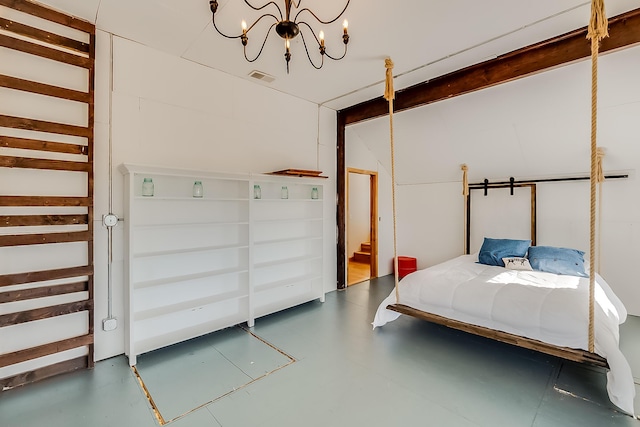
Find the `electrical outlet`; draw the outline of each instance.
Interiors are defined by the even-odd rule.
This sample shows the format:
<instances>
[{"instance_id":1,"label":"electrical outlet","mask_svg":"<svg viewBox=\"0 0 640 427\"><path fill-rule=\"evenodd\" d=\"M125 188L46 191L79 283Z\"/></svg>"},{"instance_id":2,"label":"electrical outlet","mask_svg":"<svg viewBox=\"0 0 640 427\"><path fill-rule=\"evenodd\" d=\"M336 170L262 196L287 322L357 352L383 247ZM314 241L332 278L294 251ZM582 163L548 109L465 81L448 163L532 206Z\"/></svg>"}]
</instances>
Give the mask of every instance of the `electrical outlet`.
<instances>
[{"instance_id":1,"label":"electrical outlet","mask_svg":"<svg viewBox=\"0 0 640 427\"><path fill-rule=\"evenodd\" d=\"M103 330L106 331L111 331L116 329L117 327L117 319L115 318L106 318L108 319L103 319Z\"/></svg>"}]
</instances>

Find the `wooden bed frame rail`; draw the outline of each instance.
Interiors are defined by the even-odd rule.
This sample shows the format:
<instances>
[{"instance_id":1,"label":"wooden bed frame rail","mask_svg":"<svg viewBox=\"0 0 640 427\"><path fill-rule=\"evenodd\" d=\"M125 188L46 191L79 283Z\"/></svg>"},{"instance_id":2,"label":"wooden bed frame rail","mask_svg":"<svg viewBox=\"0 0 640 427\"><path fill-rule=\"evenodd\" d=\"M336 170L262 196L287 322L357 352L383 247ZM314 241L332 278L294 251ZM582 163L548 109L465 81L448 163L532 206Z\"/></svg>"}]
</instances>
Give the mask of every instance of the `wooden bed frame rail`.
<instances>
[{"instance_id":1,"label":"wooden bed frame rail","mask_svg":"<svg viewBox=\"0 0 640 427\"><path fill-rule=\"evenodd\" d=\"M392 304L387 306L387 309L451 328L505 343L532 350L567 360L605 368L609 367L606 359L596 354L591 353L585 350L575 349L564 347L559 347L540 341L512 334L462 322L426 312L401 304Z\"/></svg>"}]
</instances>

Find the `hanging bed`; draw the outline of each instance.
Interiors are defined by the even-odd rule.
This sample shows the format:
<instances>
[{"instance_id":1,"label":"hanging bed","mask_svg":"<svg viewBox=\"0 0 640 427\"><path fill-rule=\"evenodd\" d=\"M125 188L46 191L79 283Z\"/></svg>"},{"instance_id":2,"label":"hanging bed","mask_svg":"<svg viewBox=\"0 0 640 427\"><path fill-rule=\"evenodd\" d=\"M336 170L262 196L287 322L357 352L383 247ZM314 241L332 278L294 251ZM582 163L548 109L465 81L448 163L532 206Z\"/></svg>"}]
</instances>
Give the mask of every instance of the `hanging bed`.
<instances>
[{"instance_id":1,"label":"hanging bed","mask_svg":"<svg viewBox=\"0 0 640 427\"><path fill-rule=\"evenodd\" d=\"M393 240L395 289L379 306L373 322L374 328L382 326L404 314L581 363L587 363L607 368L607 390L611 402L633 417L635 388L630 366L619 348L619 325L626 320L627 310L605 280L597 274L596 239L596 185L603 180L600 151L596 145L597 101L597 60L600 40L608 35L603 0L592 0L592 14L587 37L591 39L592 79L591 165L590 184L590 242L589 259L595 261L591 267L584 265L584 252L572 249L536 245L535 206L535 183L523 183L531 188L531 239L526 240L485 238L479 252L469 255L470 199L466 165L462 165L465 202L465 255L408 275L399 282L398 272L393 115L393 62L389 58L385 61L386 73L385 98L389 104L393 222ZM484 186L485 196L490 186L485 179ZM514 178L508 183L513 194Z\"/></svg>"},{"instance_id":2,"label":"hanging bed","mask_svg":"<svg viewBox=\"0 0 640 427\"><path fill-rule=\"evenodd\" d=\"M584 302L588 299L589 279L584 277L529 270L513 270L503 267L478 263L478 254L460 256L440 264L407 275L399 282L397 299L395 290L380 304L373 322L374 327L380 327L404 314L416 317L450 327L570 360L609 368L607 375L607 389L611 402L626 412L633 415L634 384L630 367L619 347L619 325L625 321L627 314L624 306L603 278L596 274L595 308L595 353L588 352L588 306Z\"/></svg>"},{"instance_id":3,"label":"hanging bed","mask_svg":"<svg viewBox=\"0 0 640 427\"><path fill-rule=\"evenodd\" d=\"M462 190L465 197L464 255L405 276L391 293L379 306L373 321L374 328L382 326L403 314L575 362L588 364L607 369L607 391L611 402L632 416L635 387L630 366L619 348L619 326L627 319L627 310L603 277L591 270L589 262L585 262L584 252L575 249L546 246L537 246L537 183L532 181L484 182L470 185L466 183L466 166L463 165L463 180L466 190L482 190L486 196L489 191L507 189L514 195L514 188L530 188L530 235L528 239L497 239L485 237L478 253L470 254L472 213L470 192ZM593 277L593 308L588 304ZM627 175L608 175L608 179L627 178ZM586 178L560 178L543 180L573 180ZM590 350L590 335L593 335L593 348Z\"/></svg>"}]
</instances>

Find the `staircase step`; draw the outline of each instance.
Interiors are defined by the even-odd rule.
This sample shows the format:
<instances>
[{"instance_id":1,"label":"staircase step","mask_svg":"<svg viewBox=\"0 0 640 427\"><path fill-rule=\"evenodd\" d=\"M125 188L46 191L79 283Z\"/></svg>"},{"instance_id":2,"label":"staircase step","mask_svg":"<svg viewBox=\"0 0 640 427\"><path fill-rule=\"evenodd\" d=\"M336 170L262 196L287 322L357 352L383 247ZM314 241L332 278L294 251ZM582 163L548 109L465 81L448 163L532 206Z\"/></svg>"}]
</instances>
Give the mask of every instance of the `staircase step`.
<instances>
[{"instance_id":1,"label":"staircase step","mask_svg":"<svg viewBox=\"0 0 640 427\"><path fill-rule=\"evenodd\" d=\"M360 251L365 252L371 253L371 243L369 242L363 242L365 243L361 243L360 247Z\"/></svg>"},{"instance_id":2,"label":"staircase step","mask_svg":"<svg viewBox=\"0 0 640 427\"><path fill-rule=\"evenodd\" d=\"M369 253L364 252L360 251L355 251L354 253L353 260L357 262L368 263L369 263L371 258L371 254Z\"/></svg>"}]
</instances>

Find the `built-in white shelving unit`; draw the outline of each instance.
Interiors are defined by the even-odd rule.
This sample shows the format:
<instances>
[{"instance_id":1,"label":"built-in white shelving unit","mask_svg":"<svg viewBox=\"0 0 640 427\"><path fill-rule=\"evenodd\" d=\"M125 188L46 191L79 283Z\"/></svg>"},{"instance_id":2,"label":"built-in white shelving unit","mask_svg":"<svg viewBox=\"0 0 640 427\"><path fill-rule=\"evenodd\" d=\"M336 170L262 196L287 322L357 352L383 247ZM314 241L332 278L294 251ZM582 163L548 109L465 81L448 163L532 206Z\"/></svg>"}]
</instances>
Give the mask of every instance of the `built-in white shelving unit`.
<instances>
[{"instance_id":1,"label":"built-in white shelving unit","mask_svg":"<svg viewBox=\"0 0 640 427\"><path fill-rule=\"evenodd\" d=\"M261 199L252 199L251 220L251 231L252 263L251 286L253 294L252 307L254 316L258 317L318 298L324 301L323 280L323 187L320 179L316 178L305 179L285 177L262 176L253 180L253 185L260 185ZM283 199L283 191L287 197Z\"/></svg>"},{"instance_id":2,"label":"built-in white shelving unit","mask_svg":"<svg viewBox=\"0 0 640 427\"><path fill-rule=\"evenodd\" d=\"M132 367L140 354L243 322L253 325L256 318L316 299L324 301L323 268L323 184L320 178L297 178L268 175L235 175L124 164L120 169L125 176L125 326L125 351ZM145 178L153 181L153 196L143 196L143 182ZM203 198L192 197L194 181L202 182ZM255 198L255 185L260 187L260 198Z\"/></svg>"}]
</instances>

